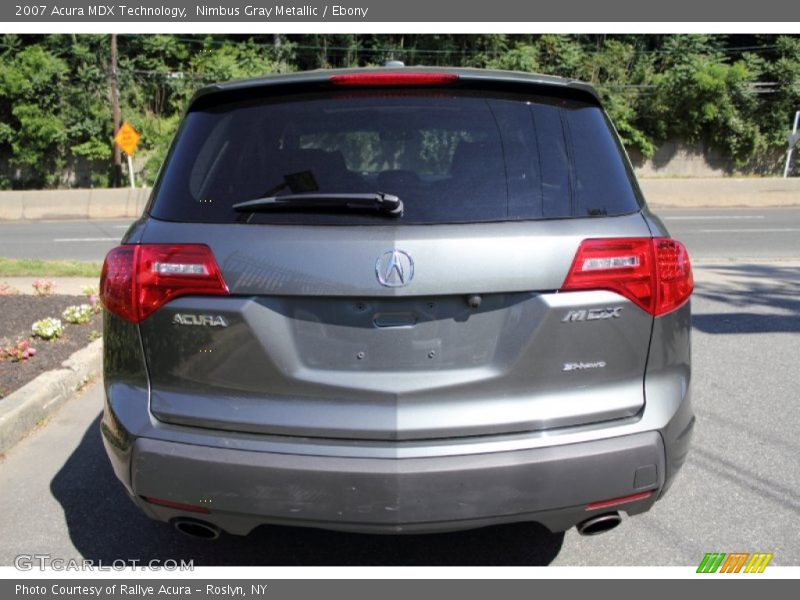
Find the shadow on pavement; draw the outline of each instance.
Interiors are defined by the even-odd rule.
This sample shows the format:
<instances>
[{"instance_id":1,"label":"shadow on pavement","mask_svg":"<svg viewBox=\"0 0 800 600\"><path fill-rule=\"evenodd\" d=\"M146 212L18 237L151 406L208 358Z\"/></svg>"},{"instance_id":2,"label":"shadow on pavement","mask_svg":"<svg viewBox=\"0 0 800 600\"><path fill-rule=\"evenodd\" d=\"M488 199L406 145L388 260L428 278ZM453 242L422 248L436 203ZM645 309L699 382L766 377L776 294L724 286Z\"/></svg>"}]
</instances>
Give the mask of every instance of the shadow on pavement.
<instances>
[{"instance_id":1,"label":"shadow on pavement","mask_svg":"<svg viewBox=\"0 0 800 600\"><path fill-rule=\"evenodd\" d=\"M87 430L78 446L51 482L50 491L62 506L72 543L83 557L109 564L116 560L147 562L151 560L179 559L192 560L196 566L206 565L227 566L275 565L319 566L324 565L548 565L559 554L564 537L563 533L554 534L538 524L512 524L464 532L430 535L398 536L358 535L303 528L263 526L246 537L226 535L215 541L194 540L175 531L170 525L151 521L135 507L114 475L101 443L98 417Z\"/></svg>"},{"instance_id":2,"label":"shadow on pavement","mask_svg":"<svg viewBox=\"0 0 800 600\"><path fill-rule=\"evenodd\" d=\"M704 333L718 334L800 332L800 270L796 267L760 264L708 265L709 270L736 278L732 281L710 283L705 281L696 285L695 296L732 307L747 309L743 311L694 314L692 320L693 326Z\"/></svg>"},{"instance_id":3,"label":"shadow on pavement","mask_svg":"<svg viewBox=\"0 0 800 600\"><path fill-rule=\"evenodd\" d=\"M738 313L719 313L692 315L692 326L705 333L716 334L743 334L766 333L795 333L800 332L800 315L791 316L775 315L761 315L743 312Z\"/></svg>"}]
</instances>

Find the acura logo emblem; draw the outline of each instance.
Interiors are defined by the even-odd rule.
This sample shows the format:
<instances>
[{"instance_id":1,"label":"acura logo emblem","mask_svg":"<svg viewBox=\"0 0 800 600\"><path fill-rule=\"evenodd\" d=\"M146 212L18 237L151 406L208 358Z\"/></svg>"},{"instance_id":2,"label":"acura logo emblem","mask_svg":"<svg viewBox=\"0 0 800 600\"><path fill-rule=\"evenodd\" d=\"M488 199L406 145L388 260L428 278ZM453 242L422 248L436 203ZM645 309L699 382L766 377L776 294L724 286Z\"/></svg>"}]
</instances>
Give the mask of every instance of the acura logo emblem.
<instances>
[{"instance_id":1,"label":"acura logo emblem","mask_svg":"<svg viewBox=\"0 0 800 600\"><path fill-rule=\"evenodd\" d=\"M381 285L389 287L400 287L406 285L413 279L414 273L414 264L413 260L409 254L401 250L391 250L383 253L377 260L375 266L377 279Z\"/></svg>"}]
</instances>

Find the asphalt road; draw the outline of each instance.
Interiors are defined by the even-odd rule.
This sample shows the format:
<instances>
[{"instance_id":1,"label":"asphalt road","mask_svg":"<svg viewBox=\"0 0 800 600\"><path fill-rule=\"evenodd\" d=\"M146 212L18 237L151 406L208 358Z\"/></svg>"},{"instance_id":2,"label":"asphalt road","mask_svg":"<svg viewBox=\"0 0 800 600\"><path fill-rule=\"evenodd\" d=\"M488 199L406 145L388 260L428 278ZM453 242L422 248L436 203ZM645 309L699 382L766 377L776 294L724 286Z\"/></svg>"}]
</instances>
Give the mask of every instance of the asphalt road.
<instances>
[{"instance_id":1,"label":"asphalt road","mask_svg":"<svg viewBox=\"0 0 800 600\"><path fill-rule=\"evenodd\" d=\"M686 244L692 259L704 261L711 259L738 260L766 260L800 258L800 208L763 208L759 209L731 208L727 209L663 209L655 211L664 221L672 236Z\"/></svg>"},{"instance_id":2,"label":"asphalt road","mask_svg":"<svg viewBox=\"0 0 800 600\"><path fill-rule=\"evenodd\" d=\"M177 535L168 526L148 521L128 501L106 462L97 431L102 386L94 385L64 407L52 420L0 460L0 565L10 565L17 554L45 553L64 558L124 559L193 558L197 564L510 565L695 565L707 551L773 551L773 564L800 565L800 474L797 397L800 375L795 363L800 344L800 209L730 209L722 210L657 210L674 236L686 242L696 266L693 345L695 376L692 390L698 422L691 456L669 494L650 513L627 520L616 530L595 538L582 538L573 531L554 535L535 525L514 525L454 534L402 537L364 536L267 526L244 538L226 536L216 542L200 542ZM55 221L30 223L0 223L0 256L100 260L126 230L128 221Z\"/></svg>"},{"instance_id":3,"label":"asphalt road","mask_svg":"<svg viewBox=\"0 0 800 600\"><path fill-rule=\"evenodd\" d=\"M280 527L264 527L245 538L226 536L212 543L182 537L165 525L149 521L134 508L113 476L100 443L98 428L102 389L97 383L63 407L54 419L11 450L0 463L0 565L10 565L17 554L45 553L58 558L127 559L192 559L202 565L697 565L706 552L761 551L774 553L774 565L800 565L800 460L798 395L800 372L796 365L800 349L800 254L797 261L704 263L696 269L697 286L694 301L694 406L698 419L691 455L668 495L647 514L625 520L614 532L586 539L573 531L553 535L537 525L513 525L453 534L401 537L356 535ZM773 235L764 235L762 246L780 252ZM695 238L702 250L702 234Z\"/></svg>"},{"instance_id":4,"label":"asphalt road","mask_svg":"<svg viewBox=\"0 0 800 600\"><path fill-rule=\"evenodd\" d=\"M754 209L734 209L658 210L673 236L685 242L693 258L698 260L715 259L777 259L800 258L800 208L776 208ZM101 261L109 249L118 243L131 220L94 221L72 221L0 222L0 256L16 258L71 259Z\"/></svg>"},{"instance_id":5,"label":"asphalt road","mask_svg":"<svg viewBox=\"0 0 800 600\"><path fill-rule=\"evenodd\" d=\"M119 242L132 220L59 220L49 221L0 221L0 256L11 258L69 259L85 261L102 261L106 253Z\"/></svg>"}]
</instances>

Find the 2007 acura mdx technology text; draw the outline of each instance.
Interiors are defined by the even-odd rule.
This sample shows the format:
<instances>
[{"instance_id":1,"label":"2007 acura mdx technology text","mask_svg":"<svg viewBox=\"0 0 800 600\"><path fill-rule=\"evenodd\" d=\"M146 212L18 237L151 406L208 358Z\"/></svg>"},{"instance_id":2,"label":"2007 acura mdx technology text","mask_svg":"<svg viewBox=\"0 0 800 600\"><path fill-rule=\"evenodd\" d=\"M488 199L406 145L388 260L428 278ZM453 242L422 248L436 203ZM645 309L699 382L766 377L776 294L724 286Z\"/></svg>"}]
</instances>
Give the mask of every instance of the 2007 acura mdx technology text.
<instances>
[{"instance_id":1,"label":"2007 acura mdx technology text","mask_svg":"<svg viewBox=\"0 0 800 600\"><path fill-rule=\"evenodd\" d=\"M647 209L623 149L590 85L538 75L463 69L395 68L307 72L205 87L192 100L143 215L105 259L101 283L105 320L103 440L117 476L143 512L195 535L245 534L264 522L383 533L444 531L531 520L558 532L576 525L582 533L598 533L618 525L621 515L646 512L666 491L687 454L694 418L689 404L691 268L686 250Z\"/></svg>"}]
</instances>

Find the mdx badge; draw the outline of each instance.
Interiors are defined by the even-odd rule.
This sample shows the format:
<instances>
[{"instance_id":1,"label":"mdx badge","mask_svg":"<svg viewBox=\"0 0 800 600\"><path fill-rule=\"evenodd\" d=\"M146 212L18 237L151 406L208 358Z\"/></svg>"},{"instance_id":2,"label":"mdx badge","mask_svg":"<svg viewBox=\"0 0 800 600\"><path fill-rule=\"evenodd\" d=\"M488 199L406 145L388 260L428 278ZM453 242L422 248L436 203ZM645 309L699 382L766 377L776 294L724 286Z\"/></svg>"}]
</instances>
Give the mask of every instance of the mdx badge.
<instances>
[{"instance_id":1,"label":"mdx badge","mask_svg":"<svg viewBox=\"0 0 800 600\"><path fill-rule=\"evenodd\" d=\"M410 255L404 251L400 250L391 250L383 253L377 260L375 266L376 275L380 284L387 287L401 287L406 285L413 279L414 273L414 262Z\"/></svg>"},{"instance_id":2,"label":"mdx badge","mask_svg":"<svg viewBox=\"0 0 800 600\"><path fill-rule=\"evenodd\" d=\"M610 307L608 308L603 308L584 310L571 310L562 318L562 322L567 322L588 321L620 318L623 307Z\"/></svg>"},{"instance_id":3,"label":"mdx badge","mask_svg":"<svg viewBox=\"0 0 800 600\"><path fill-rule=\"evenodd\" d=\"M222 327L227 327L228 323L226 319L219 315L212 315L204 314L200 315L196 314L185 314L176 313L173 318L173 324L195 326Z\"/></svg>"}]
</instances>

